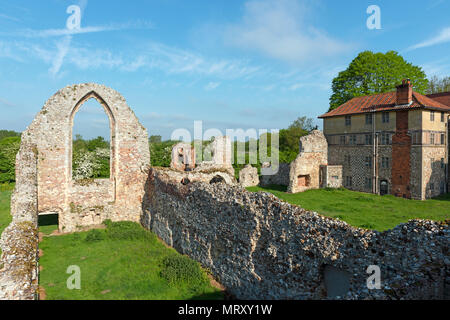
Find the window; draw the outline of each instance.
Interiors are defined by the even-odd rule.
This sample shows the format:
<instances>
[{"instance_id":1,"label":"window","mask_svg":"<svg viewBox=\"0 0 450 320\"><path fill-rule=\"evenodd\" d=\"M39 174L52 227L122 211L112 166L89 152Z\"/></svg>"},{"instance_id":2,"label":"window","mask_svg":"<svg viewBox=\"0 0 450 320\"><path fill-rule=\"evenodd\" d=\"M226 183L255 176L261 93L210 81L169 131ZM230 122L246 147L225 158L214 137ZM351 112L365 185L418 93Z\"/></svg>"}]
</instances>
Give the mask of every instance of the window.
<instances>
[{"instance_id":1,"label":"window","mask_svg":"<svg viewBox=\"0 0 450 320\"><path fill-rule=\"evenodd\" d=\"M366 156L365 159L365 166L369 168L373 167L372 166L372 157L370 156Z\"/></svg>"},{"instance_id":2,"label":"window","mask_svg":"<svg viewBox=\"0 0 450 320\"><path fill-rule=\"evenodd\" d=\"M387 145L391 144L391 135L388 133L383 132L381 135L381 144L383 145Z\"/></svg>"},{"instance_id":3,"label":"window","mask_svg":"<svg viewBox=\"0 0 450 320\"><path fill-rule=\"evenodd\" d=\"M345 183L347 187L351 187L352 185L352 177L350 176L346 176Z\"/></svg>"},{"instance_id":4,"label":"window","mask_svg":"<svg viewBox=\"0 0 450 320\"><path fill-rule=\"evenodd\" d=\"M445 113L443 112L441 112L441 122L445 122Z\"/></svg>"},{"instance_id":5,"label":"window","mask_svg":"<svg viewBox=\"0 0 450 320\"><path fill-rule=\"evenodd\" d=\"M372 114L366 114L365 117L366 125L371 125L372 123Z\"/></svg>"},{"instance_id":6,"label":"window","mask_svg":"<svg viewBox=\"0 0 450 320\"><path fill-rule=\"evenodd\" d=\"M382 123L389 123L389 112L383 112L382 115Z\"/></svg>"},{"instance_id":7,"label":"window","mask_svg":"<svg viewBox=\"0 0 450 320\"><path fill-rule=\"evenodd\" d=\"M345 145L346 143L346 136L342 135L341 137L340 135L340 143L341 145Z\"/></svg>"},{"instance_id":8,"label":"window","mask_svg":"<svg viewBox=\"0 0 450 320\"><path fill-rule=\"evenodd\" d=\"M441 164L441 168L445 168L445 165L444 158L441 158L441 162L440 160Z\"/></svg>"},{"instance_id":9,"label":"window","mask_svg":"<svg viewBox=\"0 0 450 320\"><path fill-rule=\"evenodd\" d=\"M350 145L356 145L356 135L350 135Z\"/></svg>"},{"instance_id":10,"label":"window","mask_svg":"<svg viewBox=\"0 0 450 320\"><path fill-rule=\"evenodd\" d=\"M367 145L371 145L372 143L372 135L370 134L366 134L365 137L365 144Z\"/></svg>"},{"instance_id":11,"label":"window","mask_svg":"<svg viewBox=\"0 0 450 320\"><path fill-rule=\"evenodd\" d=\"M384 168L389 168L389 158L387 157L382 157L381 161L382 159L381 167Z\"/></svg>"},{"instance_id":12,"label":"window","mask_svg":"<svg viewBox=\"0 0 450 320\"><path fill-rule=\"evenodd\" d=\"M72 177L73 181L91 179L109 179L111 176L111 169L115 166L111 166L111 148L114 144L110 142L115 138L111 135L110 121L106 109L99 102L95 96L84 102L73 117L72 142Z\"/></svg>"},{"instance_id":13,"label":"window","mask_svg":"<svg viewBox=\"0 0 450 320\"><path fill-rule=\"evenodd\" d=\"M351 116L345 116L345 125L347 126L351 126Z\"/></svg>"},{"instance_id":14,"label":"window","mask_svg":"<svg viewBox=\"0 0 450 320\"><path fill-rule=\"evenodd\" d=\"M435 119L435 111L431 111L430 114L430 121L434 121Z\"/></svg>"},{"instance_id":15,"label":"window","mask_svg":"<svg viewBox=\"0 0 450 320\"><path fill-rule=\"evenodd\" d=\"M366 176L365 181L365 186L367 189L371 189L372 187L372 178L367 178Z\"/></svg>"},{"instance_id":16,"label":"window","mask_svg":"<svg viewBox=\"0 0 450 320\"><path fill-rule=\"evenodd\" d=\"M344 158L344 162L348 165L350 165L351 160L350 155L345 155Z\"/></svg>"},{"instance_id":17,"label":"window","mask_svg":"<svg viewBox=\"0 0 450 320\"><path fill-rule=\"evenodd\" d=\"M435 135L436 134L432 133L430 135L430 144L434 145L435 141Z\"/></svg>"},{"instance_id":18,"label":"window","mask_svg":"<svg viewBox=\"0 0 450 320\"><path fill-rule=\"evenodd\" d=\"M440 141L441 139L441 145L444 145L445 143L445 134L441 133L440 137L441 137Z\"/></svg>"}]
</instances>

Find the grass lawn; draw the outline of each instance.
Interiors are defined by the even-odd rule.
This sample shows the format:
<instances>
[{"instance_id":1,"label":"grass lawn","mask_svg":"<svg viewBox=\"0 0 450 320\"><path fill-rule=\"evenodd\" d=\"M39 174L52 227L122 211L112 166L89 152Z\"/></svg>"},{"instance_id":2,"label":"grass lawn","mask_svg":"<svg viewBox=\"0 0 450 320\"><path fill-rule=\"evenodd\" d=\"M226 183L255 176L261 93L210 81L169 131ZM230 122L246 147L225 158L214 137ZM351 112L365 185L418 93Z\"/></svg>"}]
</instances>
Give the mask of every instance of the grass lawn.
<instances>
[{"instance_id":1,"label":"grass lawn","mask_svg":"<svg viewBox=\"0 0 450 320\"><path fill-rule=\"evenodd\" d=\"M294 194L286 193L286 187L282 186L270 186L265 188L259 187L249 187L248 190L254 192L262 191L269 192L281 199L292 204L300 206L305 209L315 211L323 215L340 219L354 226L381 231L393 228L399 224L415 218L435 220L436 221L442 221L450 218L450 193L437 198L424 201L403 199L390 195L380 196L372 194L357 192L344 189L324 189L310 190L300 193Z\"/></svg>"},{"instance_id":2,"label":"grass lawn","mask_svg":"<svg viewBox=\"0 0 450 320\"><path fill-rule=\"evenodd\" d=\"M13 183L10 185L0 185L0 236L3 231L9 224L11 222L12 218L10 214L10 199L12 191L14 187ZM1 247L0 249L0 256L1 254Z\"/></svg>"},{"instance_id":3,"label":"grass lawn","mask_svg":"<svg viewBox=\"0 0 450 320\"><path fill-rule=\"evenodd\" d=\"M40 259L40 265L43 269L40 273L40 284L45 290L47 300L99 300L118 299L137 300L154 299L158 300L167 299L223 299L224 295L220 290L212 286L206 272L197 262L179 254L173 249L166 247L155 235L136 223L128 222L108 223L107 229L98 229L85 232L56 236L46 236L40 244L44 254ZM2 185L0 192L0 234L11 221L10 210L10 198L13 186L7 187ZM81 290L68 290L66 283L71 274L66 274L67 268L72 265L80 266L81 276ZM48 235L57 229L57 217L53 215L39 217L40 232Z\"/></svg>"},{"instance_id":4,"label":"grass lawn","mask_svg":"<svg viewBox=\"0 0 450 320\"><path fill-rule=\"evenodd\" d=\"M218 289L212 286L206 273L197 262L179 254L173 249L167 247L157 239L155 235L136 223L128 222L108 223L107 229L97 229L86 232L76 233L59 236L48 236L40 243L40 247L43 251L43 255L40 259L40 264L43 268L40 274L40 284L45 290L47 300L62 300L66 299L75 300L100 300L117 299L138 300L157 299L223 299L223 293ZM67 268L72 265L79 266L81 273L81 290L68 290L66 283L71 274L66 274Z\"/></svg>"}]
</instances>

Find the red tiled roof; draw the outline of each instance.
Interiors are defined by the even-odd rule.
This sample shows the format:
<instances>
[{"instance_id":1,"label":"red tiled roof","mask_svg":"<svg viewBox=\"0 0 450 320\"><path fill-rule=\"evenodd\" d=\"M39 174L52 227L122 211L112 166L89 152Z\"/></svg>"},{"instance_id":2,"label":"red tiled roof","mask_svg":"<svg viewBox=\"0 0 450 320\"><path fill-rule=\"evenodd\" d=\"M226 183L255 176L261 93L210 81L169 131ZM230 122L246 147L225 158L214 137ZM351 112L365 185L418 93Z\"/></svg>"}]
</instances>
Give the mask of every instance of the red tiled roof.
<instances>
[{"instance_id":1,"label":"red tiled roof","mask_svg":"<svg viewBox=\"0 0 450 320\"><path fill-rule=\"evenodd\" d=\"M441 103L435 100L421 94L413 91L413 97L411 105L402 105L400 106L396 105L396 91L385 93L366 96L356 97L341 105L337 108L318 117L320 118L356 114L369 112L374 110L377 111L400 110L418 108L427 108L436 109L444 111L450 111L450 106Z\"/></svg>"},{"instance_id":2,"label":"red tiled roof","mask_svg":"<svg viewBox=\"0 0 450 320\"><path fill-rule=\"evenodd\" d=\"M449 92L444 92L442 93L430 94L426 96L440 103L450 107L450 90Z\"/></svg>"}]
</instances>

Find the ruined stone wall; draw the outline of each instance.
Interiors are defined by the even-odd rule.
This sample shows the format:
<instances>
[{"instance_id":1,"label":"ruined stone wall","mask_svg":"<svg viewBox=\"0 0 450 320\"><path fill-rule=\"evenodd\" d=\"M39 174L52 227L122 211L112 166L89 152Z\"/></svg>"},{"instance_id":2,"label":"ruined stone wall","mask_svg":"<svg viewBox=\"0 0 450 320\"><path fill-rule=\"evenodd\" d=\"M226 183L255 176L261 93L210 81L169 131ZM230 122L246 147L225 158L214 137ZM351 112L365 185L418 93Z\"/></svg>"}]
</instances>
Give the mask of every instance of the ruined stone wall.
<instances>
[{"instance_id":1,"label":"ruined stone wall","mask_svg":"<svg viewBox=\"0 0 450 320\"><path fill-rule=\"evenodd\" d=\"M320 187L323 188L341 188L343 185L342 176L343 169L341 165L322 165L321 167L320 165L321 176L321 180Z\"/></svg>"},{"instance_id":2,"label":"ruined stone wall","mask_svg":"<svg viewBox=\"0 0 450 320\"><path fill-rule=\"evenodd\" d=\"M2 252L0 263L0 300L30 300L35 298L38 286L37 267L38 244L37 225L37 211L38 207L37 188L37 151L36 146L32 144L22 143L19 151L16 157L23 161L18 162L16 168L16 186L11 201L12 223L3 231L0 241L0 245Z\"/></svg>"},{"instance_id":3,"label":"ruined stone wall","mask_svg":"<svg viewBox=\"0 0 450 320\"><path fill-rule=\"evenodd\" d=\"M38 213L57 213L59 218L59 230L63 232L75 231L81 226L100 224L104 219L138 221L142 215L142 204L150 159L147 131L140 123L121 95L112 89L98 84L80 84L66 87L60 90L48 100L27 129L22 133L20 149L16 158L16 185L11 198L11 208L12 222L3 233L0 244L3 252L0 267L0 299L34 299L37 287L37 231ZM72 177L72 130L74 116L84 102L92 98L96 99L103 107L110 121L111 139L111 170L109 179L74 181Z\"/></svg>"},{"instance_id":4,"label":"ruined stone wall","mask_svg":"<svg viewBox=\"0 0 450 320\"><path fill-rule=\"evenodd\" d=\"M76 230L78 226L88 225L105 219L138 221L142 211L141 207L143 192L143 187L146 177L144 172L150 161L147 132L127 105L125 100L116 90L97 84L83 84L65 87L49 99L22 136L22 144L35 145L37 154L37 176L38 212L55 213L59 215L60 231L70 232ZM104 109L110 121L111 137L111 173L109 179L77 182L72 179L72 129L74 116L83 103L92 98L96 99ZM27 159L18 157L16 166L27 163ZM13 206L12 211L13 218L17 213ZM15 190L13 198L20 198ZM16 190L21 188L18 182Z\"/></svg>"},{"instance_id":5,"label":"ruined stone wall","mask_svg":"<svg viewBox=\"0 0 450 320\"><path fill-rule=\"evenodd\" d=\"M266 175L262 174L260 177L260 185L262 186L277 185L289 186L290 163L279 163L278 172L277 170L276 173L270 175ZM271 168L270 164L264 164L263 163L262 168ZM276 172L273 168L267 171L271 172Z\"/></svg>"},{"instance_id":6,"label":"ruined stone wall","mask_svg":"<svg viewBox=\"0 0 450 320\"><path fill-rule=\"evenodd\" d=\"M147 182L142 224L153 231L169 245L203 264L238 299L320 299L337 295L342 298L357 299L448 299L449 262L447 256L449 237L449 225L428 221L416 220L382 233L353 227L339 220L331 219L286 203L267 193L251 193L240 187L217 184L190 183L185 185L173 180L165 172L153 169ZM369 290L366 285L368 275L366 271L369 265L378 265L381 270L381 290ZM324 281L330 268L339 272L343 284L336 288Z\"/></svg>"},{"instance_id":7,"label":"ruined stone wall","mask_svg":"<svg viewBox=\"0 0 450 320\"><path fill-rule=\"evenodd\" d=\"M246 187L257 186L259 183L259 179L258 172L257 168L249 164L246 165L246 166L239 171L239 184L244 187Z\"/></svg>"},{"instance_id":8,"label":"ruined stone wall","mask_svg":"<svg viewBox=\"0 0 450 320\"><path fill-rule=\"evenodd\" d=\"M322 132L318 130L314 130L309 135L301 137L300 140L299 153L296 159L291 163L290 168L288 192L295 193L311 189L318 189L320 186L320 166L328 163L327 159L328 147L327 141Z\"/></svg>"}]
</instances>

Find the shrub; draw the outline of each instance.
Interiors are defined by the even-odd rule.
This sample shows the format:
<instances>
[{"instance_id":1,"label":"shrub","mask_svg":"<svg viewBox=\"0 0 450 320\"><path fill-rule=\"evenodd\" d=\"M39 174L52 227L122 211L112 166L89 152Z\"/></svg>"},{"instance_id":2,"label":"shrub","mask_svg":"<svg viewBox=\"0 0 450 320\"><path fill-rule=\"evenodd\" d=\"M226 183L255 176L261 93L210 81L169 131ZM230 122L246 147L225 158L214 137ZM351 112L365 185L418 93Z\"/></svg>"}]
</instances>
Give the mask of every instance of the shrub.
<instances>
[{"instance_id":1,"label":"shrub","mask_svg":"<svg viewBox=\"0 0 450 320\"><path fill-rule=\"evenodd\" d=\"M92 242L104 240L105 238L104 232L100 231L102 230L95 229L93 229L89 231L85 239L86 242Z\"/></svg>"},{"instance_id":2,"label":"shrub","mask_svg":"<svg viewBox=\"0 0 450 320\"><path fill-rule=\"evenodd\" d=\"M172 285L178 283L183 283L187 284L191 286L198 287L208 283L208 280L206 276L202 271L198 262L192 260L185 256L176 254L165 257L162 262L162 270L160 276L166 280Z\"/></svg>"},{"instance_id":3,"label":"shrub","mask_svg":"<svg viewBox=\"0 0 450 320\"><path fill-rule=\"evenodd\" d=\"M149 240L154 239L154 236L140 225L138 223L134 222L127 221L113 222L110 220L105 220L104 223L107 227L106 231L106 235L111 239L116 240L132 240L145 239Z\"/></svg>"}]
</instances>

